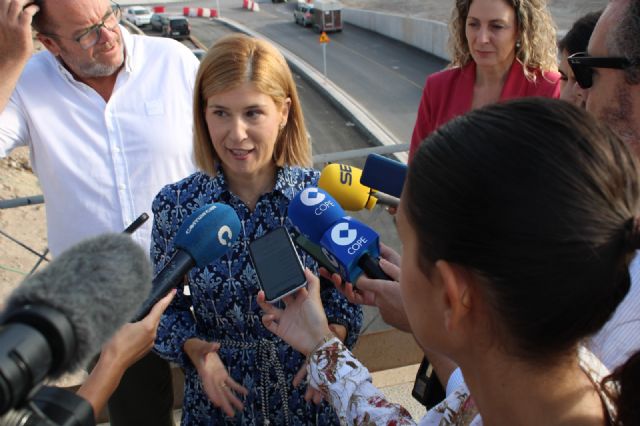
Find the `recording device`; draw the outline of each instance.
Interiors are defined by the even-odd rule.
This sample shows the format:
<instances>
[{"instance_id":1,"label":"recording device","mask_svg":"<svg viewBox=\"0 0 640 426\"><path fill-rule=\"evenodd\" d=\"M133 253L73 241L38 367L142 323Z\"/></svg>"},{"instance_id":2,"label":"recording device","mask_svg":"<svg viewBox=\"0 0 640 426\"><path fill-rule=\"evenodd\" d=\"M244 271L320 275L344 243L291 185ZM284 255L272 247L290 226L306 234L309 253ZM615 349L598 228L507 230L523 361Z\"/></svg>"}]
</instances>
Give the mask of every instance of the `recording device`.
<instances>
[{"instance_id":1,"label":"recording device","mask_svg":"<svg viewBox=\"0 0 640 426\"><path fill-rule=\"evenodd\" d=\"M446 398L446 394L445 390L440 382L432 366L429 361L425 356L421 362L414 383L412 390L412 396L429 410Z\"/></svg>"},{"instance_id":2,"label":"recording device","mask_svg":"<svg viewBox=\"0 0 640 426\"><path fill-rule=\"evenodd\" d=\"M249 251L259 282L268 302L274 302L306 285L306 278L304 274L304 269L288 232L285 227L280 227L249 243Z\"/></svg>"},{"instance_id":3,"label":"recording device","mask_svg":"<svg viewBox=\"0 0 640 426\"><path fill-rule=\"evenodd\" d=\"M56 420L42 420L47 413L37 401L47 406L56 405L58 417L64 410L65 403L76 401L82 406L86 405L61 389L40 390L43 379L56 379L66 372L85 366L88 360L98 352L101 346L134 312L149 291L151 280L151 269L147 254L129 236L121 234L106 234L80 242L57 257L45 268L26 279L9 297L6 309L0 317L0 415L14 408L21 407L0 419L0 424L64 424ZM52 392L59 392L58 397L46 397ZM87 411L78 407L74 415ZM89 406L90 420L93 421L93 413ZM17 423L7 423L11 419Z\"/></svg>"},{"instance_id":4,"label":"recording device","mask_svg":"<svg viewBox=\"0 0 640 426\"><path fill-rule=\"evenodd\" d=\"M367 156L360 179L360 183L365 186L392 196L400 198L408 169L406 164L393 160L387 158L378 154L371 154Z\"/></svg>"},{"instance_id":5,"label":"recording device","mask_svg":"<svg viewBox=\"0 0 640 426\"><path fill-rule=\"evenodd\" d=\"M337 202L324 190L313 187L309 187L299 193L290 203L288 211L288 216L297 229L314 243L318 243L330 263L339 273L344 281L355 284L358 278L363 272L371 278L382 279L390 279L381 269L379 265L379 236L372 228L352 218L346 216L344 211Z\"/></svg>"},{"instance_id":6,"label":"recording device","mask_svg":"<svg viewBox=\"0 0 640 426\"><path fill-rule=\"evenodd\" d=\"M134 220L123 232L123 233L128 234L132 234L138 229L148 220L149 216L148 214L143 212L139 217Z\"/></svg>"},{"instance_id":7,"label":"recording device","mask_svg":"<svg viewBox=\"0 0 640 426\"><path fill-rule=\"evenodd\" d=\"M212 203L195 210L190 216L186 218L178 230L174 240L177 251L153 280L151 293L133 318L133 322L138 321L145 317L157 302L182 282L185 275L194 266L203 267L225 254L237 239L240 229L240 222L234 210L230 206L219 203Z\"/></svg>"},{"instance_id":8,"label":"recording device","mask_svg":"<svg viewBox=\"0 0 640 426\"><path fill-rule=\"evenodd\" d=\"M321 175L318 181L318 186L326 191L334 197L340 204L343 209L350 211L358 211L365 208L370 210L377 204L381 204L394 207L398 207L399 199L376 191L368 187L361 184L362 169L348 165L334 163L328 165L322 170Z\"/></svg>"},{"instance_id":9,"label":"recording device","mask_svg":"<svg viewBox=\"0 0 640 426\"><path fill-rule=\"evenodd\" d=\"M317 262L320 267L324 267L329 273L333 274L339 272L333 265L324 253L319 245L315 243L310 240L304 235L298 232L294 238L294 242Z\"/></svg>"}]
</instances>

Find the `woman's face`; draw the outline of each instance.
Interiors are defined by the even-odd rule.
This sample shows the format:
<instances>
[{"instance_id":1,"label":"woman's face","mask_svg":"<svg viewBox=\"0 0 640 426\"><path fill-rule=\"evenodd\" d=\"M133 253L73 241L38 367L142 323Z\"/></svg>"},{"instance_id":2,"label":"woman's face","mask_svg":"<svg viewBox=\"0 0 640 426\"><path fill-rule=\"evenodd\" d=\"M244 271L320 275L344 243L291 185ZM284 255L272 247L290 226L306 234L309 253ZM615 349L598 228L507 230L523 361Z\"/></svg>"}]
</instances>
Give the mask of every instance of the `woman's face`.
<instances>
[{"instance_id":1,"label":"woman's face","mask_svg":"<svg viewBox=\"0 0 640 426\"><path fill-rule=\"evenodd\" d=\"M438 280L438 275L434 268L431 279L423 272L418 260L420 253L419 242L413 227L407 216L403 203L400 203L396 217L399 236L403 244L403 254L401 260L401 270L400 283L403 303L412 332L416 340L421 347L437 350L442 350L441 339L447 335L444 331L442 305L438 302L442 299L438 296L441 284Z\"/></svg>"},{"instance_id":2,"label":"woman's face","mask_svg":"<svg viewBox=\"0 0 640 426\"><path fill-rule=\"evenodd\" d=\"M567 101L581 108L585 108L585 100L580 89L577 86L574 74L567 61L568 53L566 49L563 49L560 53L559 71L561 75L560 86L561 86L560 99Z\"/></svg>"},{"instance_id":3,"label":"woman's face","mask_svg":"<svg viewBox=\"0 0 640 426\"><path fill-rule=\"evenodd\" d=\"M497 67L506 68L510 67L515 57L515 45L519 35L518 33L515 12L513 8L503 0L472 0L466 20L465 30L466 38L471 55L478 67Z\"/></svg>"},{"instance_id":4,"label":"woman's face","mask_svg":"<svg viewBox=\"0 0 640 426\"><path fill-rule=\"evenodd\" d=\"M253 83L247 82L234 89L212 96L207 99L205 118L210 136L215 150L222 164L225 174L231 177L241 177L250 178L268 175L274 173L276 165L273 160L273 153L279 133L286 122L289 110L290 100L286 100L282 107L278 107L271 97L258 91Z\"/></svg>"}]
</instances>

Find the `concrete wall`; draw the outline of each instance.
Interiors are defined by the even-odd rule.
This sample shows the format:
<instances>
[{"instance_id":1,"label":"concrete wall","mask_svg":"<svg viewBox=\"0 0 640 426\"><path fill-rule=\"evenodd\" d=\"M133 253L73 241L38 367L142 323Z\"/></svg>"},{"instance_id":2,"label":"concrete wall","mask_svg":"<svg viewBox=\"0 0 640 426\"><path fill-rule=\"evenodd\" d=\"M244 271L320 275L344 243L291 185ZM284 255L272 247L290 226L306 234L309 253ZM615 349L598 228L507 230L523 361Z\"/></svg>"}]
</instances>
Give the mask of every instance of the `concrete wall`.
<instances>
[{"instance_id":1,"label":"concrete wall","mask_svg":"<svg viewBox=\"0 0 640 426\"><path fill-rule=\"evenodd\" d=\"M410 45L425 51L446 60L450 60L446 48L449 35L447 25L442 22L399 15L357 9L343 8L342 13L343 21L389 37Z\"/></svg>"}]
</instances>

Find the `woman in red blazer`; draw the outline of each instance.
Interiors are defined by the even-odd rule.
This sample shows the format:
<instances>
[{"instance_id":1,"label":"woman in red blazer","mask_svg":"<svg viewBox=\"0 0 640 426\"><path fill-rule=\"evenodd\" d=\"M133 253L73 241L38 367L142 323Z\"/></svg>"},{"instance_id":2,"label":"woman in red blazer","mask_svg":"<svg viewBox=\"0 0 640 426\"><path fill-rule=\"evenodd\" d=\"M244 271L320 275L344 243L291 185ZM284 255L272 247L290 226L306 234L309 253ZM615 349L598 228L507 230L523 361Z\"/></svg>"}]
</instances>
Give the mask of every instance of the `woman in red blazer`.
<instances>
[{"instance_id":1,"label":"woman in red blazer","mask_svg":"<svg viewBox=\"0 0 640 426\"><path fill-rule=\"evenodd\" d=\"M419 108L411 142L410 158L427 135L449 120L470 110L489 104L514 98L530 96L559 97L560 89L557 68L557 52L554 23L544 0L456 0L450 23L450 40L451 62L448 69L431 75L427 78Z\"/></svg>"}]
</instances>

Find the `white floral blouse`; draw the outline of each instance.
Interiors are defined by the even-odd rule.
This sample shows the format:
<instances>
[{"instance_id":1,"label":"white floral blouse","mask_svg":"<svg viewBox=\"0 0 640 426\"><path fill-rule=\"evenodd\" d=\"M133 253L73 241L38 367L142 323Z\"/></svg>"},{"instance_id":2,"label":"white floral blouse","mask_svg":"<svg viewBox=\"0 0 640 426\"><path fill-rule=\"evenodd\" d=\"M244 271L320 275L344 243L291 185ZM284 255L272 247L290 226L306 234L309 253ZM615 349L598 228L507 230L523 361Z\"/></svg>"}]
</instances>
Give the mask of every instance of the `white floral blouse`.
<instances>
[{"instance_id":1,"label":"white floral blouse","mask_svg":"<svg viewBox=\"0 0 640 426\"><path fill-rule=\"evenodd\" d=\"M389 402L381 392L373 385L369 372L336 337L321 345L312 355L308 367L309 381L314 388L319 389L333 406L342 425L415 425L416 423L401 405ZM424 426L430 425L443 426L482 426L482 419L466 385L463 383L439 404L426 413L417 425ZM610 419L615 417L614 405L600 385L602 379L610 373L606 368L586 347L580 347L578 353L581 367L594 383L608 412Z\"/></svg>"}]
</instances>

